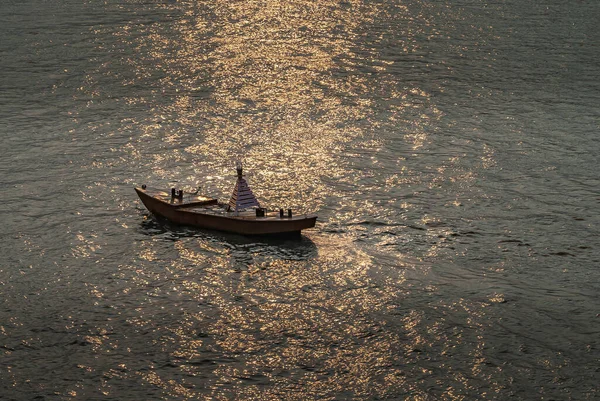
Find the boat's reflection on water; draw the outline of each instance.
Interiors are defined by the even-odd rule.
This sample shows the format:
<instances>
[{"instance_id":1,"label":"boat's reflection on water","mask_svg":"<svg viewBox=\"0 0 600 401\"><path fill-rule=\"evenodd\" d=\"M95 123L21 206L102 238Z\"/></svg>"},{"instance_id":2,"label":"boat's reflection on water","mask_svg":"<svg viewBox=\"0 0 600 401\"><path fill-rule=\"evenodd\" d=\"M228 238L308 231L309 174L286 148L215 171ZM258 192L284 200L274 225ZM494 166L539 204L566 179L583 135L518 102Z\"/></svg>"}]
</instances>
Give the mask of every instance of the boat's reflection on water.
<instances>
[{"instance_id":1,"label":"boat's reflection on water","mask_svg":"<svg viewBox=\"0 0 600 401\"><path fill-rule=\"evenodd\" d=\"M272 259L295 261L305 261L317 257L317 246L307 235L298 233L271 235L247 236L211 230L178 225L150 214L146 214L140 225L140 233L152 237L161 239L165 241L184 242L191 240L196 240L213 248L220 248L223 252L228 254L236 261L235 266L246 265L256 262L256 257Z\"/></svg>"}]
</instances>

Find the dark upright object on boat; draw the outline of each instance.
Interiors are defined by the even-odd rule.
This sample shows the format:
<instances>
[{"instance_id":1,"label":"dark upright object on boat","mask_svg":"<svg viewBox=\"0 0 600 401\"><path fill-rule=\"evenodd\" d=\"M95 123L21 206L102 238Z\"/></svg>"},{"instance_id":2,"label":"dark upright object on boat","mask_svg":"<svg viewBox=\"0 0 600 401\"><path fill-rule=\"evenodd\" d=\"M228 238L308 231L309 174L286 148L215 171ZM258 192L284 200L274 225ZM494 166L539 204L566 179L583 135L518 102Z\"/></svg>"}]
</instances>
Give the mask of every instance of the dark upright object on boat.
<instances>
[{"instance_id":1,"label":"dark upright object on boat","mask_svg":"<svg viewBox=\"0 0 600 401\"><path fill-rule=\"evenodd\" d=\"M291 208L285 217L281 211L270 212L261 207L242 174L242 166L238 162L237 169L237 181L231 198L228 204L219 203L217 199L195 194L184 194L182 190L176 192L174 188L169 192L148 188L144 185L140 188L134 188L145 206L151 213L165 218L174 223L246 235L265 235L274 234L297 233L304 229L314 227L317 218L315 214L296 215L292 217Z\"/></svg>"}]
</instances>

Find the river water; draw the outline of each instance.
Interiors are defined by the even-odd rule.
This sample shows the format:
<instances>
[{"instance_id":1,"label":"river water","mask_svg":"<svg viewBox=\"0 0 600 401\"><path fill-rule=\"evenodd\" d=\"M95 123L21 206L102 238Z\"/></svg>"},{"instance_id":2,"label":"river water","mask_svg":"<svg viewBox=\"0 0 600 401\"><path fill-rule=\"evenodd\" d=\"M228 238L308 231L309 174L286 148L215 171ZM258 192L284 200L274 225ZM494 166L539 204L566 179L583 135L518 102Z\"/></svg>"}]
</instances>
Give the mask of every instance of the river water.
<instances>
[{"instance_id":1,"label":"river water","mask_svg":"<svg viewBox=\"0 0 600 401\"><path fill-rule=\"evenodd\" d=\"M0 6L0 242L0 400L180 399L243 400L589 400L600 399L599 141L600 121L600 3L596 1L360 0L224 1L184 0L4 0ZM196 188L227 201L233 187L237 159L242 159L250 186L265 205L318 213L318 225L295 240L250 238L174 226L150 216L132 190L137 185Z\"/></svg>"}]
</instances>

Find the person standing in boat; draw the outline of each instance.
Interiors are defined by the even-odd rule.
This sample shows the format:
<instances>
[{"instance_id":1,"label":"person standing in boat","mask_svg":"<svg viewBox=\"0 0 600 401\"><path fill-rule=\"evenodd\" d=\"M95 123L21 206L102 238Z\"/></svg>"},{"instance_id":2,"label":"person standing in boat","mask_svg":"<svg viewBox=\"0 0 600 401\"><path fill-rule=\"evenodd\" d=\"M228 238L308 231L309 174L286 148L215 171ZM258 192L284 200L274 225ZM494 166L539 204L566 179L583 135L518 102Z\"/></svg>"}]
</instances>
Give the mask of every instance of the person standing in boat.
<instances>
[{"instance_id":1,"label":"person standing in boat","mask_svg":"<svg viewBox=\"0 0 600 401\"><path fill-rule=\"evenodd\" d=\"M243 170L241 162L236 162L237 180L231 197L228 206L228 211L238 212L245 209L252 207L260 208L260 204L253 193L243 175Z\"/></svg>"}]
</instances>

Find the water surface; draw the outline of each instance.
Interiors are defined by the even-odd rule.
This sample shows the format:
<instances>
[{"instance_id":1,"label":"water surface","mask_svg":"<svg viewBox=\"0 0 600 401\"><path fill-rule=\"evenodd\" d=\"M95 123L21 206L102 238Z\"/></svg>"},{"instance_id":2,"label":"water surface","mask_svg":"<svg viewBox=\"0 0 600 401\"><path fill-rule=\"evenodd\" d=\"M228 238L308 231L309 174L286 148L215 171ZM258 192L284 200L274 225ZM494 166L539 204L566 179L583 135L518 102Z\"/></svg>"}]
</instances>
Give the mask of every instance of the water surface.
<instances>
[{"instance_id":1,"label":"water surface","mask_svg":"<svg viewBox=\"0 0 600 401\"><path fill-rule=\"evenodd\" d=\"M600 123L599 6L596 2L442 1L253 1L249 2L167 1L28 0L0 5L0 184L1 255L0 270L0 399L287 399L503 400L508 399L594 400L598 398L600 319L598 133ZM319 213L318 225L295 241L241 237L174 226L149 216L132 189L135 185L198 188L225 200L234 186L234 160L243 159L251 187L265 205Z\"/></svg>"}]
</instances>

